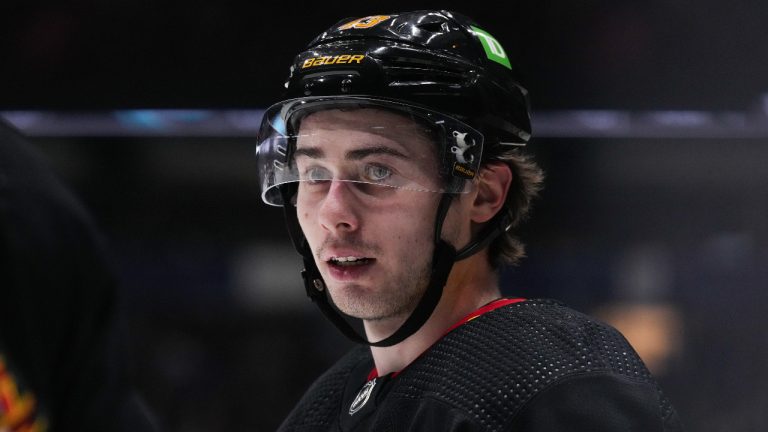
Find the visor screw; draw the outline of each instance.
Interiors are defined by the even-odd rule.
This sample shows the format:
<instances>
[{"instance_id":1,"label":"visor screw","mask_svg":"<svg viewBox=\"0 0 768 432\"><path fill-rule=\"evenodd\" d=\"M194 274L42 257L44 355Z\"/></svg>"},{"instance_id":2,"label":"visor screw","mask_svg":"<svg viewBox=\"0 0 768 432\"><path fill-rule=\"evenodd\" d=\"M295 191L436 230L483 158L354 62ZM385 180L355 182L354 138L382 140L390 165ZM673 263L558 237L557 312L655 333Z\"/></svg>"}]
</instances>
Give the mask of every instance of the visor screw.
<instances>
[{"instance_id":1,"label":"visor screw","mask_svg":"<svg viewBox=\"0 0 768 432\"><path fill-rule=\"evenodd\" d=\"M325 288L322 280L320 279L314 279L313 282L313 284L316 290L320 292L324 291L324 287Z\"/></svg>"},{"instance_id":2,"label":"visor screw","mask_svg":"<svg viewBox=\"0 0 768 432\"><path fill-rule=\"evenodd\" d=\"M340 90L344 93L348 93L350 91L351 83L352 85L352 80L348 78L345 79L341 81L341 86Z\"/></svg>"}]
</instances>

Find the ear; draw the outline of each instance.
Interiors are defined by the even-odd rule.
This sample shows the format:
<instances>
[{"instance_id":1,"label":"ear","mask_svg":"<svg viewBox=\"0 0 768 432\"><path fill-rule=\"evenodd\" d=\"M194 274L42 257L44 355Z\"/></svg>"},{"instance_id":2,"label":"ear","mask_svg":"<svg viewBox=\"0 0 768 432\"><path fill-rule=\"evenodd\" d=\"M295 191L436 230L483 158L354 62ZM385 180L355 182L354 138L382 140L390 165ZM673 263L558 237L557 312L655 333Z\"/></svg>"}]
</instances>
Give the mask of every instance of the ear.
<instances>
[{"instance_id":1,"label":"ear","mask_svg":"<svg viewBox=\"0 0 768 432\"><path fill-rule=\"evenodd\" d=\"M470 214L472 222L483 223L489 220L500 211L504 204L513 178L512 172L510 168L506 163L500 162L492 162L482 166L478 179L477 193Z\"/></svg>"}]
</instances>

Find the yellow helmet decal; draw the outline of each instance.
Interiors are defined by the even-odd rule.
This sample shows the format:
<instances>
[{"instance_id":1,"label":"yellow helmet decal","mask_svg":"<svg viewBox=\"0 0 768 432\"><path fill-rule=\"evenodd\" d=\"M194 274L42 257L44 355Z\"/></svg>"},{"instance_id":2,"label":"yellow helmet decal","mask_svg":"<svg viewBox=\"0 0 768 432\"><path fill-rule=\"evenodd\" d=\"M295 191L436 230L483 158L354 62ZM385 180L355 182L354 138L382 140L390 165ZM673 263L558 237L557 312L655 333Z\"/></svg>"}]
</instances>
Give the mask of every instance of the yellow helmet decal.
<instances>
[{"instance_id":1,"label":"yellow helmet decal","mask_svg":"<svg viewBox=\"0 0 768 432\"><path fill-rule=\"evenodd\" d=\"M349 22L339 27L338 30L345 30L353 28L358 29L363 29L370 28L390 18L390 15L376 15L357 19Z\"/></svg>"}]
</instances>

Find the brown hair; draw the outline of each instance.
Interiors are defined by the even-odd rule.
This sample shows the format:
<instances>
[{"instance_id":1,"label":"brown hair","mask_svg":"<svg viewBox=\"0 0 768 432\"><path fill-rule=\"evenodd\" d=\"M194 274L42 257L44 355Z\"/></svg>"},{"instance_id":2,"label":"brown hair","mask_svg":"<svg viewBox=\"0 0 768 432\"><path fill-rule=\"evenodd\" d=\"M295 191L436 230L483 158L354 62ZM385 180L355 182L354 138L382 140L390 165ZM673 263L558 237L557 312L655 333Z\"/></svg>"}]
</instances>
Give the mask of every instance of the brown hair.
<instances>
[{"instance_id":1,"label":"brown hair","mask_svg":"<svg viewBox=\"0 0 768 432\"><path fill-rule=\"evenodd\" d=\"M538 195L543 186L544 172L529 155L525 154L518 147L507 150L502 150L498 155L494 155L490 160L504 162L511 168L513 177L511 185L506 198L506 205L501 211L508 212L511 225L510 229L492 241L489 246L488 257L493 268L497 268L503 265L516 265L525 255L524 245L514 233L515 229L528 217L532 202Z\"/></svg>"}]
</instances>

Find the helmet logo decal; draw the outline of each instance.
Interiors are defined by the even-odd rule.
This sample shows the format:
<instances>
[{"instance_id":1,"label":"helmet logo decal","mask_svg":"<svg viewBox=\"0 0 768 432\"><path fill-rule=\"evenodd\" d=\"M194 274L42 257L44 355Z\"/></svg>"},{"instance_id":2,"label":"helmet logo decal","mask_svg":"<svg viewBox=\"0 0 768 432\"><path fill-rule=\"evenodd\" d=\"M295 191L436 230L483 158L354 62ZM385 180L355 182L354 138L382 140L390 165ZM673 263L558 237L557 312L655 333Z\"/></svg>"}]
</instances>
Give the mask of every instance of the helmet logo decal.
<instances>
[{"instance_id":1,"label":"helmet logo decal","mask_svg":"<svg viewBox=\"0 0 768 432\"><path fill-rule=\"evenodd\" d=\"M375 16L370 16L354 20L343 25L338 28L338 30L347 30L352 28L359 29L365 29L370 28L390 18L390 15L377 15Z\"/></svg>"},{"instance_id":2,"label":"helmet logo decal","mask_svg":"<svg viewBox=\"0 0 768 432\"><path fill-rule=\"evenodd\" d=\"M376 384L376 378L374 378L367 382L360 390L356 396L349 409L349 414L352 415L359 411L368 401L371 395Z\"/></svg>"},{"instance_id":3,"label":"helmet logo decal","mask_svg":"<svg viewBox=\"0 0 768 432\"><path fill-rule=\"evenodd\" d=\"M360 64L365 57L365 54L355 54L353 55L345 54L343 55L329 56L313 57L305 60L302 65L302 68L314 67L323 65L344 64L356 63Z\"/></svg>"},{"instance_id":4,"label":"helmet logo decal","mask_svg":"<svg viewBox=\"0 0 768 432\"><path fill-rule=\"evenodd\" d=\"M466 153L476 145L474 141L471 137L467 137L468 133L463 133L453 130L452 135L457 143L449 149L453 153L456 159L453 165L453 175L459 177L469 179L474 178L476 174L474 169L471 166L475 159L475 155L470 153L468 158Z\"/></svg>"},{"instance_id":5,"label":"helmet logo decal","mask_svg":"<svg viewBox=\"0 0 768 432\"><path fill-rule=\"evenodd\" d=\"M498 63L510 69L511 69L511 65L506 53L502 46L495 38L485 31L475 26L471 26L474 34L480 41L488 58L489 59Z\"/></svg>"}]
</instances>

